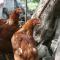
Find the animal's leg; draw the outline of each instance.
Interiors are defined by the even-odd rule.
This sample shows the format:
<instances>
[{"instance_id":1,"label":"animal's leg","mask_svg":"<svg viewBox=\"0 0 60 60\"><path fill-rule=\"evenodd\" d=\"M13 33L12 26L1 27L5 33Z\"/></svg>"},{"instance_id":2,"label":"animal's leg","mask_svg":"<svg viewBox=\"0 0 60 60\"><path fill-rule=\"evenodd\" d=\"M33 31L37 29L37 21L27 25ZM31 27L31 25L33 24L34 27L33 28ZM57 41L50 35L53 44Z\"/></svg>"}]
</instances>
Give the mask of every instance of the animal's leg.
<instances>
[{"instance_id":1,"label":"animal's leg","mask_svg":"<svg viewBox=\"0 0 60 60\"><path fill-rule=\"evenodd\" d=\"M14 60L25 60L18 55L19 54L14 53Z\"/></svg>"}]
</instances>

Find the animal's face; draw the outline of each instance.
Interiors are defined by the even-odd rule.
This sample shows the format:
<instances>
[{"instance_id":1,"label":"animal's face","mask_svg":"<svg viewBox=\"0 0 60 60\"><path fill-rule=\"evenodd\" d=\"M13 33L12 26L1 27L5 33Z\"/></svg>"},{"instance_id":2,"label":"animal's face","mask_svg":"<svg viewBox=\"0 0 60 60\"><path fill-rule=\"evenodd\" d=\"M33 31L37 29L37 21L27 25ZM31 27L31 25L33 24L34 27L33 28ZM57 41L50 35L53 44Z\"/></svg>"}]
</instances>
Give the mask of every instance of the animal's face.
<instances>
[{"instance_id":1,"label":"animal's face","mask_svg":"<svg viewBox=\"0 0 60 60\"><path fill-rule=\"evenodd\" d=\"M32 19L33 26L34 26L41 23L42 22L38 19Z\"/></svg>"},{"instance_id":2,"label":"animal's face","mask_svg":"<svg viewBox=\"0 0 60 60\"><path fill-rule=\"evenodd\" d=\"M16 13L22 13L23 11L23 9L21 8L16 8Z\"/></svg>"}]
</instances>

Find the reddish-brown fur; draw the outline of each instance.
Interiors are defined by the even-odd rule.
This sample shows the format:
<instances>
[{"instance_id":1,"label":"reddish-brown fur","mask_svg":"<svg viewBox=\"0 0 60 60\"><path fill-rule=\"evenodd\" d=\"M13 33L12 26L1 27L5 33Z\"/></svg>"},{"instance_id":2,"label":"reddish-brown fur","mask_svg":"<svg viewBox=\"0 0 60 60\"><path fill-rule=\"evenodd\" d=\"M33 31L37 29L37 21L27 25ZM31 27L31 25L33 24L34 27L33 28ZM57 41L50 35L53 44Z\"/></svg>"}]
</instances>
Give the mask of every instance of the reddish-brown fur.
<instances>
[{"instance_id":1,"label":"reddish-brown fur","mask_svg":"<svg viewBox=\"0 0 60 60\"><path fill-rule=\"evenodd\" d=\"M17 29L18 23L19 14L22 12L21 9L17 8L9 17L9 18L5 24L0 25L0 53L1 51L1 50L5 49L7 53L11 48L11 38L13 34ZM17 16L18 14L18 18ZM13 17L12 18L12 16L13 16Z\"/></svg>"},{"instance_id":2,"label":"reddish-brown fur","mask_svg":"<svg viewBox=\"0 0 60 60\"><path fill-rule=\"evenodd\" d=\"M38 56L35 42L33 36L33 27L40 22L39 21L38 19L31 19L29 20L23 25L21 29L20 29L16 32L15 33L12 38L11 40L14 54L14 59L17 60L38 60Z\"/></svg>"},{"instance_id":3,"label":"reddish-brown fur","mask_svg":"<svg viewBox=\"0 0 60 60\"><path fill-rule=\"evenodd\" d=\"M0 25L5 24L7 22L3 19L0 19Z\"/></svg>"}]
</instances>

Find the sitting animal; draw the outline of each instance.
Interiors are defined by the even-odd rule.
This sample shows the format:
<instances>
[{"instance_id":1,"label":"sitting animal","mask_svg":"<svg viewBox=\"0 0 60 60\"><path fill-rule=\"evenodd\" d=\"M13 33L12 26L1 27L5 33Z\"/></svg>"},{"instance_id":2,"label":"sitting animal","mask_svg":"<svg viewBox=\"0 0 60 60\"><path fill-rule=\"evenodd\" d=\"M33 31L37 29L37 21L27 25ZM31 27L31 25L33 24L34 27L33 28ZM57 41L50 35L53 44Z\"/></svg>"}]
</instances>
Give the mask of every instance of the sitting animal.
<instances>
[{"instance_id":1,"label":"sitting animal","mask_svg":"<svg viewBox=\"0 0 60 60\"><path fill-rule=\"evenodd\" d=\"M11 38L14 32L17 31L19 18L20 13L22 13L22 9L20 8L16 8L10 15L8 20L7 20L5 24L0 25L0 52L4 50L5 50L6 54L7 53L11 50L12 47L11 46Z\"/></svg>"},{"instance_id":2,"label":"sitting animal","mask_svg":"<svg viewBox=\"0 0 60 60\"><path fill-rule=\"evenodd\" d=\"M33 37L33 29L35 25L40 23L40 20L38 19L31 19L27 21L22 27L23 28L20 28L16 33L15 31L15 35L14 33L11 40L14 54L14 59L17 60L38 60L38 56L36 47L36 43Z\"/></svg>"}]
</instances>

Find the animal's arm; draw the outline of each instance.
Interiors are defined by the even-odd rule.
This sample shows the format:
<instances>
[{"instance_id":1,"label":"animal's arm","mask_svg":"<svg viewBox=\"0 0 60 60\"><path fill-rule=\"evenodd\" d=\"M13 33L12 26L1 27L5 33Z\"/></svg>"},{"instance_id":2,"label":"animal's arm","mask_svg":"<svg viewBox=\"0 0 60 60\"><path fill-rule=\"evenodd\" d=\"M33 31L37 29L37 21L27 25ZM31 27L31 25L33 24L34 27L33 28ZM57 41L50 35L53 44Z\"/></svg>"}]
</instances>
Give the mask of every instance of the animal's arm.
<instances>
[{"instance_id":1,"label":"animal's arm","mask_svg":"<svg viewBox=\"0 0 60 60\"><path fill-rule=\"evenodd\" d=\"M18 49L19 47L19 42L21 42L20 39L21 41L21 37L17 36L19 35L15 33L15 35L14 33L11 39L12 45L14 49Z\"/></svg>"}]
</instances>

